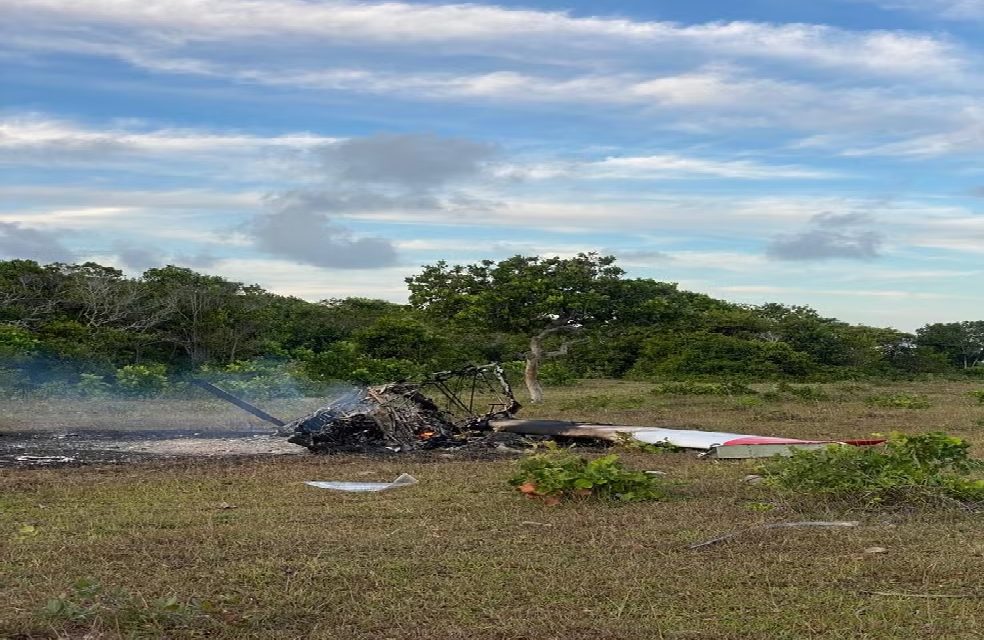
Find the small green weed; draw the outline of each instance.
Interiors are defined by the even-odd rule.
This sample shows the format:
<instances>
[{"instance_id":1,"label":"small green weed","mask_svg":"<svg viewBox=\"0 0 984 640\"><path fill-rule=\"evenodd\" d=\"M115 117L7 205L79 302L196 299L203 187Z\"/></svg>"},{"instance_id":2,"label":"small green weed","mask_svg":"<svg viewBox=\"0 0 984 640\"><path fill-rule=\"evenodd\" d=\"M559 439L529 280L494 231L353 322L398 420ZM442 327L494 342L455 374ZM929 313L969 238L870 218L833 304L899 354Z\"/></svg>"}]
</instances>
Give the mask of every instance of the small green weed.
<instances>
[{"instance_id":1,"label":"small green weed","mask_svg":"<svg viewBox=\"0 0 984 640\"><path fill-rule=\"evenodd\" d=\"M765 404L765 400L758 396L742 396L734 399L734 405L740 409L750 409L759 407Z\"/></svg>"},{"instance_id":2,"label":"small green weed","mask_svg":"<svg viewBox=\"0 0 984 640\"><path fill-rule=\"evenodd\" d=\"M762 465L761 472L767 485L786 490L846 498L859 498L868 503L903 503L945 498L968 502L984 501L984 479L977 479L968 475L982 464L969 457L969 443L961 439L936 432L911 436L893 434L884 447L858 447L835 445L819 450L795 451L791 457L774 459Z\"/></svg>"},{"instance_id":3,"label":"small green weed","mask_svg":"<svg viewBox=\"0 0 984 640\"><path fill-rule=\"evenodd\" d=\"M978 404L984 404L984 389L980 390L976 390L969 392L969 395L977 400Z\"/></svg>"},{"instance_id":4,"label":"small green weed","mask_svg":"<svg viewBox=\"0 0 984 640\"><path fill-rule=\"evenodd\" d=\"M914 409L926 409L931 407L931 401L925 396L903 392L900 393L870 396L867 400L867 403L872 406L887 408Z\"/></svg>"},{"instance_id":5,"label":"small green weed","mask_svg":"<svg viewBox=\"0 0 984 640\"><path fill-rule=\"evenodd\" d=\"M748 502L743 505L745 509L755 512L767 512L772 511L776 509L776 505L771 503L763 502Z\"/></svg>"},{"instance_id":6,"label":"small green weed","mask_svg":"<svg viewBox=\"0 0 984 640\"><path fill-rule=\"evenodd\" d=\"M509 483L531 499L538 499L549 505L559 504L562 500L576 498L598 498L626 502L664 499L666 494L662 481L657 477L641 472L627 470L621 463L618 455L612 454L589 460L551 443L543 451L528 455L519 461L516 473L510 478Z\"/></svg>"},{"instance_id":7,"label":"small green weed","mask_svg":"<svg viewBox=\"0 0 984 640\"><path fill-rule=\"evenodd\" d=\"M70 591L49 599L41 613L50 620L95 629L103 628L123 631L127 637L146 638L168 636L176 630L189 628L198 622L209 619L197 604L181 603L176 596L149 601L136 597L123 589L106 589L98 580L82 579L73 584Z\"/></svg>"}]
</instances>

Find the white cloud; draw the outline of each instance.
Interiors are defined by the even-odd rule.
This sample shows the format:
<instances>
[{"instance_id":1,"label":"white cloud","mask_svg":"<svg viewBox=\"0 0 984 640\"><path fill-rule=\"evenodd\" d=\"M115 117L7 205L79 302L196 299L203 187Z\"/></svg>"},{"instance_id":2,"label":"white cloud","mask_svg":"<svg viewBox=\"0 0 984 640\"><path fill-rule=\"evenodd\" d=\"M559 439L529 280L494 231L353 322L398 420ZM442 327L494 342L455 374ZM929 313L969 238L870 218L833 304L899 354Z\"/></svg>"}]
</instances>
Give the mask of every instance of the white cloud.
<instances>
[{"instance_id":1,"label":"white cloud","mask_svg":"<svg viewBox=\"0 0 984 640\"><path fill-rule=\"evenodd\" d=\"M936 15L949 19L984 19L984 0L861 0L876 4L887 9L901 9Z\"/></svg>"},{"instance_id":2,"label":"white cloud","mask_svg":"<svg viewBox=\"0 0 984 640\"><path fill-rule=\"evenodd\" d=\"M134 127L119 126L110 128L94 129L68 121L32 114L0 118L0 157L23 163L25 153L43 154L47 161L56 161L61 157L74 155L97 156L132 153L186 156L201 153L257 152L266 149L306 149L320 147L338 139L305 133L295 133L266 137L243 133L206 131L190 129L160 129L140 130Z\"/></svg>"},{"instance_id":3,"label":"white cloud","mask_svg":"<svg viewBox=\"0 0 984 640\"><path fill-rule=\"evenodd\" d=\"M348 269L336 270L301 264L285 259L239 258L227 258L201 270L248 283L256 283L276 293L294 296L313 301L329 298L354 296L379 298L397 302L406 302L407 294L404 278L418 271L417 267L404 266L380 269L368 269L360 270Z\"/></svg>"},{"instance_id":4,"label":"white cloud","mask_svg":"<svg viewBox=\"0 0 984 640\"><path fill-rule=\"evenodd\" d=\"M588 166L588 174L603 178L641 178L678 175L683 176L692 175L744 179L775 179L794 178L811 179L832 177L831 173L793 166L770 165L747 160L713 160L669 154L629 157L611 157Z\"/></svg>"},{"instance_id":5,"label":"white cloud","mask_svg":"<svg viewBox=\"0 0 984 640\"><path fill-rule=\"evenodd\" d=\"M981 88L970 82L946 93L913 93L910 86L837 86L757 76L751 71L717 65L664 75L634 71L564 75L509 71L470 73L425 70L394 72L357 68L299 69L290 68L264 69L233 63L200 61L193 65L179 65L179 72L265 86L396 97L414 100L499 103L512 109L540 105L597 105L629 109L666 128L705 133L742 130L772 130L807 133L801 148L823 148L854 155L930 155L979 150ZM253 145L303 147L331 141L304 133L253 141ZM144 54L127 59L145 68L174 73L174 64ZM219 134L218 139L229 145L248 145L251 141ZM160 132L162 138L178 137L171 144L179 145L183 136ZM134 142L164 144L145 137Z\"/></svg>"},{"instance_id":6,"label":"white cloud","mask_svg":"<svg viewBox=\"0 0 984 640\"><path fill-rule=\"evenodd\" d=\"M202 188L169 190L165 189L149 190L37 185L21 186L0 186L0 203L23 202L27 205L6 208L8 214L16 212L25 216L39 214L52 207L71 209L91 207L102 208L155 209L165 211L171 210L242 211L254 210L262 205L266 194L262 192L246 191L226 192ZM0 205L0 211L6 209Z\"/></svg>"},{"instance_id":7,"label":"white cloud","mask_svg":"<svg viewBox=\"0 0 984 640\"><path fill-rule=\"evenodd\" d=\"M677 154L659 154L646 156L611 156L598 161L565 162L561 161L502 164L491 168L492 174L500 178L524 180L579 179L653 180L709 177L748 180L803 179L823 179L837 177L836 173L790 165L776 165L741 159L713 159Z\"/></svg>"},{"instance_id":8,"label":"white cloud","mask_svg":"<svg viewBox=\"0 0 984 640\"><path fill-rule=\"evenodd\" d=\"M927 156L980 151L981 56L946 37L915 32L846 30L822 25L725 22L690 24L610 18L474 4L276 0L0 0L18 28L8 32L5 46L16 50L111 56L138 67L160 73L202 76L220 81L321 92L338 92L434 101L491 102L517 109L546 105L601 105L630 111L663 128L702 133L766 130L810 136L808 144L850 154ZM115 141L71 139L75 144L192 147L203 132L123 130ZM318 144L317 137L301 133L257 141L231 132L201 144L277 148ZM33 132L57 138L58 131ZM479 56L495 59L472 65ZM340 61L326 67L323 60Z\"/></svg>"},{"instance_id":9,"label":"white cloud","mask_svg":"<svg viewBox=\"0 0 984 640\"><path fill-rule=\"evenodd\" d=\"M0 5L19 21L51 27L62 25L141 32L152 46L178 47L188 43L214 43L262 38L292 43L298 39L356 46L441 44L494 55L509 56L516 48L555 51L560 49L621 50L630 49L685 48L710 54L785 60L814 66L886 74L951 74L962 61L954 44L929 35L886 31L849 31L821 25L718 22L695 25L601 17L576 17L566 13L475 4L414 4L402 2L375 2L275 0L95 0L0 0Z\"/></svg>"}]
</instances>

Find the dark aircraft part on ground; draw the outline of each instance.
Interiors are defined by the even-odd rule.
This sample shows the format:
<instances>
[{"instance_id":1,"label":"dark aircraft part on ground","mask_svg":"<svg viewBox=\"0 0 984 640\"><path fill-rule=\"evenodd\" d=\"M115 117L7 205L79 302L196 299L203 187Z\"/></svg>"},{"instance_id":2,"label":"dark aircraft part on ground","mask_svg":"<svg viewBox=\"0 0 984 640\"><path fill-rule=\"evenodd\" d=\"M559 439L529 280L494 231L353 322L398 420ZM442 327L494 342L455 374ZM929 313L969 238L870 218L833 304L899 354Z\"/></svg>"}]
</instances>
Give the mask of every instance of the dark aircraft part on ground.
<instances>
[{"instance_id":1,"label":"dark aircraft part on ground","mask_svg":"<svg viewBox=\"0 0 984 640\"><path fill-rule=\"evenodd\" d=\"M491 433L490 420L511 418L520 407L499 365L490 364L434 373L417 382L401 382L355 390L318 409L313 413L287 424L283 430L291 432L289 441L319 453L380 450L397 451L457 447Z\"/></svg>"}]
</instances>

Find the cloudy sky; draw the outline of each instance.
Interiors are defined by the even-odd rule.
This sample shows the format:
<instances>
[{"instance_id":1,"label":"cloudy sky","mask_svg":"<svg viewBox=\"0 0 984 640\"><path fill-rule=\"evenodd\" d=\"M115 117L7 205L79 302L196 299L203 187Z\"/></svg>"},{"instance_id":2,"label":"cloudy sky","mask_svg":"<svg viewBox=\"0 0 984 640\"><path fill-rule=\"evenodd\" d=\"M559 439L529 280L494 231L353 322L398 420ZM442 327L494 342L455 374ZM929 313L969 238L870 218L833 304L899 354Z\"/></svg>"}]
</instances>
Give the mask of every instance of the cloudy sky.
<instances>
[{"instance_id":1,"label":"cloudy sky","mask_svg":"<svg viewBox=\"0 0 984 640\"><path fill-rule=\"evenodd\" d=\"M984 0L534 0L463 4L329 0L0 0L0 258L102 262L136 273L152 265L179 264L314 300L353 295L404 300L403 277L440 258L458 263L521 254L615 253L632 276L657 278L734 301L804 303L844 320L911 329L927 322L978 319L984 307Z\"/></svg>"}]
</instances>

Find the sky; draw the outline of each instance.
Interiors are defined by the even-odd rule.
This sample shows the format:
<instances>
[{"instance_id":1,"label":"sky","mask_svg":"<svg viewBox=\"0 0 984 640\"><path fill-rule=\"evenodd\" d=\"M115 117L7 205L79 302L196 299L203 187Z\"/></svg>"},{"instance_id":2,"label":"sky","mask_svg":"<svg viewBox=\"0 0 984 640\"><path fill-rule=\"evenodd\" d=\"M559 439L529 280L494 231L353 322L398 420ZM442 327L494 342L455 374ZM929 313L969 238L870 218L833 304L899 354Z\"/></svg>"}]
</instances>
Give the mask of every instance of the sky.
<instances>
[{"instance_id":1,"label":"sky","mask_svg":"<svg viewBox=\"0 0 984 640\"><path fill-rule=\"evenodd\" d=\"M984 315L984 24L984 0L535 0L460 4L414 1L268 0L0 0L0 257L68 262L97 261L136 275L150 267L172 263L312 300L351 296L406 300L404 278L439 260L461 263L523 255L614 254L630 277L654 278L736 302L804 304L845 321L912 330L926 323L979 319Z\"/></svg>"}]
</instances>

